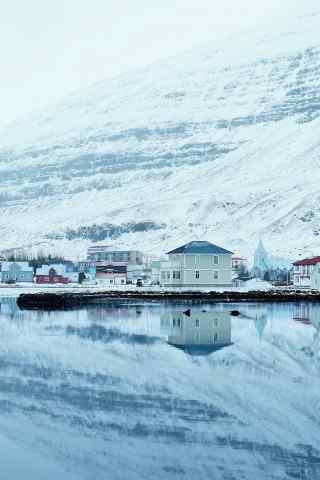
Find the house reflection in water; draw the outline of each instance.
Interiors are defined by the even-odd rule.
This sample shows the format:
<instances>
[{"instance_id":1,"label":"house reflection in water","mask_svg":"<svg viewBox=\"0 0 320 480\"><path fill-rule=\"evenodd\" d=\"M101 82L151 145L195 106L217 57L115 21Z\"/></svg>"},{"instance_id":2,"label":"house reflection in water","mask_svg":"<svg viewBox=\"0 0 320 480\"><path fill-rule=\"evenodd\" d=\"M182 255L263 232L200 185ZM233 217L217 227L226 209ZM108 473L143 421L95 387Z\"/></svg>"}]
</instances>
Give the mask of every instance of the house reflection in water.
<instances>
[{"instance_id":1,"label":"house reflection in water","mask_svg":"<svg viewBox=\"0 0 320 480\"><path fill-rule=\"evenodd\" d=\"M189 353L198 355L210 353L225 347L231 345L231 318L229 312L225 311L201 311L192 309L185 312L167 312L161 320L162 328L166 328L168 335L168 343L173 346L183 349Z\"/></svg>"},{"instance_id":2,"label":"house reflection in water","mask_svg":"<svg viewBox=\"0 0 320 480\"><path fill-rule=\"evenodd\" d=\"M293 320L302 324L309 326L313 326L316 330L316 337L319 338L320 334L320 308L319 304L312 302L306 302L304 303L299 303L295 304L293 316Z\"/></svg>"}]
</instances>

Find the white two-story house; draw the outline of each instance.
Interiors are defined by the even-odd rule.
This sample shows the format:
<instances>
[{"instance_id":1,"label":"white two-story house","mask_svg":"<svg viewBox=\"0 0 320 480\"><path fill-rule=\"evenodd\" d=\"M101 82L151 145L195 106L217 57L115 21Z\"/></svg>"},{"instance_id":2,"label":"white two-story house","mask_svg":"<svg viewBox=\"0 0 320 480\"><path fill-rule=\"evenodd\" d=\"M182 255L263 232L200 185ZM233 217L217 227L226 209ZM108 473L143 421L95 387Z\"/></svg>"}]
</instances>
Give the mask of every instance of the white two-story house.
<instances>
[{"instance_id":1,"label":"white two-story house","mask_svg":"<svg viewBox=\"0 0 320 480\"><path fill-rule=\"evenodd\" d=\"M228 287L232 286L232 252L223 248L206 241L193 241L167 253L169 260L161 263L161 272L160 281L162 286L167 287L197 287L201 288Z\"/></svg>"},{"instance_id":2,"label":"white two-story house","mask_svg":"<svg viewBox=\"0 0 320 480\"><path fill-rule=\"evenodd\" d=\"M293 276L293 282L295 287L302 288L320 288L314 285L315 281L315 274L318 273L318 268L320 264L320 256L315 256L317 257L308 258L298 261L293 264L294 269Z\"/></svg>"}]
</instances>

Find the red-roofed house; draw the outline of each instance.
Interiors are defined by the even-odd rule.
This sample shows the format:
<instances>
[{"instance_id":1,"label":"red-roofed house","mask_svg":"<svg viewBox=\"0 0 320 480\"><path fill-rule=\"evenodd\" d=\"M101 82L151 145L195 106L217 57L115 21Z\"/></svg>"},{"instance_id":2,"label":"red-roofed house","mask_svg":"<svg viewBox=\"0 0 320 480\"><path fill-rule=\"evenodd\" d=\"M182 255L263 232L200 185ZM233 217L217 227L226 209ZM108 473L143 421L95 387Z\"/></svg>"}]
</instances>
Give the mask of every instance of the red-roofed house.
<instances>
[{"instance_id":1,"label":"red-roofed house","mask_svg":"<svg viewBox=\"0 0 320 480\"><path fill-rule=\"evenodd\" d=\"M314 282L315 273L317 273L320 268L320 256L315 256L317 257L308 258L298 261L293 264L294 268L294 278L293 282L295 287L310 288L314 288L313 284Z\"/></svg>"}]
</instances>

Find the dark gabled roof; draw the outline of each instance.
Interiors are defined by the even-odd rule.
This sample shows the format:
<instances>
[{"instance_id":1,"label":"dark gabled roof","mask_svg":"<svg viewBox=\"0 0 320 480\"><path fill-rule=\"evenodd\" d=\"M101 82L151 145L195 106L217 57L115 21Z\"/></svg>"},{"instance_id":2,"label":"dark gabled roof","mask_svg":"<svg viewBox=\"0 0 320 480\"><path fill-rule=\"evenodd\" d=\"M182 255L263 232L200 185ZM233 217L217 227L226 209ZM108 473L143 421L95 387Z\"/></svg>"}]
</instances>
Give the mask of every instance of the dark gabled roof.
<instances>
[{"instance_id":1,"label":"dark gabled roof","mask_svg":"<svg viewBox=\"0 0 320 480\"><path fill-rule=\"evenodd\" d=\"M99 263L96 267L97 274L98 273L107 273L122 274L126 274L127 272L127 266L125 265L99 265Z\"/></svg>"},{"instance_id":2,"label":"dark gabled roof","mask_svg":"<svg viewBox=\"0 0 320 480\"><path fill-rule=\"evenodd\" d=\"M206 241L192 241L167 253L168 254L232 254L233 252L227 250L211 243Z\"/></svg>"}]
</instances>

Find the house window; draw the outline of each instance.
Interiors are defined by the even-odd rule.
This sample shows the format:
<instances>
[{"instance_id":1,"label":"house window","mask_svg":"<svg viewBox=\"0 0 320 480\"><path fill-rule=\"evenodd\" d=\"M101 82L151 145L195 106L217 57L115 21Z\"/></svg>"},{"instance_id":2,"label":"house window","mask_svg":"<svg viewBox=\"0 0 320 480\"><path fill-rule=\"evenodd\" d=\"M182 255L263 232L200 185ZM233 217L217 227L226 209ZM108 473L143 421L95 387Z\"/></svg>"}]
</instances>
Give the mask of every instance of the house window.
<instances>
[{"instance_id":1,"label":"house window","mask_svg":"<svg viewBox=\"0 0 320 480\"><path fill-rule=\"evenodd\" d=\"M114 282L111 278L110 280L110 284L113 284Z\"/></svg>"},{"instance_id":2,"label":"house window","mask_svg":"<svg viewBox=\"0 0 320 480\"><path fill-rule=\"evenodd\" d=\"M167 272L167 280L170 280L170 272Z\"/></svg>"},{"instance_id":3,"label":"house window","mask_svg":"<svg viewBox=\"0 0 320 480\"><path fill-rule=\"evenodd\" d=\"M218 325L218 319L214 319L214 327L217 327Z\"/></svg>"},{"instance_id":4,"label":"house window","mask_svg":"<svg viewBox=\"0 0 320 480\"><path fill-rule=\"evenodd\" d=\"M180 272L178 271L174 271L173 274L173 279L180 280Z\"/></svg>"},{"instance_id":5,"label":"house window","mask_svg":"<svg viewBox=\"0 0 320 480\"><path fill-rule=\"evenodd\" d=\"M213 337L213 343L217 343L218 339L218 335L216 332Z\"/></svg>"},{"instance_id":6,"label":"house window","mask_svg":"<svg viewBox=\"0 0 320 480\"><path fill-rule=\"evenodd\" d=\"M200 278L200 273L197 269L197 271L195 271L195 278L198 279Z\"/></svg>"},{"instance_id":7,"label":"house window","mask_svg":"<svg viewBox=\"0 0 320 480\"><path fill-rule=\"evenodd\" d=\"M213 259L213 263L214 265L218 265L219 263L219 257L218 256L214 256Z\"/></svg>"},{"instance_id":8,"label":"house window","mask_svg":"<svg viewBox=\"0 0 320 480\"><path fill-rule=\"evenodd\" d=\"M213 276L214 280L218 280L219 278L219 272L218 271L214 271L213 274Z\"/></svg>"},{"instance_id":9,"label":"house window","mask_svg":"<svg viewBox=\"0 0 320 480\"><path fill-rule=\"evenodd\" d=\"M196 319L195 323L195 327L198 328L200 327L200 323L199 319Z\"/></svg>"},{"instance_id":10,"label":"house window","mask_svg":"<svg viewBox=\"0 0 320 480\"><path fill-rule=\"evenodd\" d=\"M163 271L161 273L161 279L164 280L166 279L166 273L167 272Z\"/></svg>"}]
</instances>

